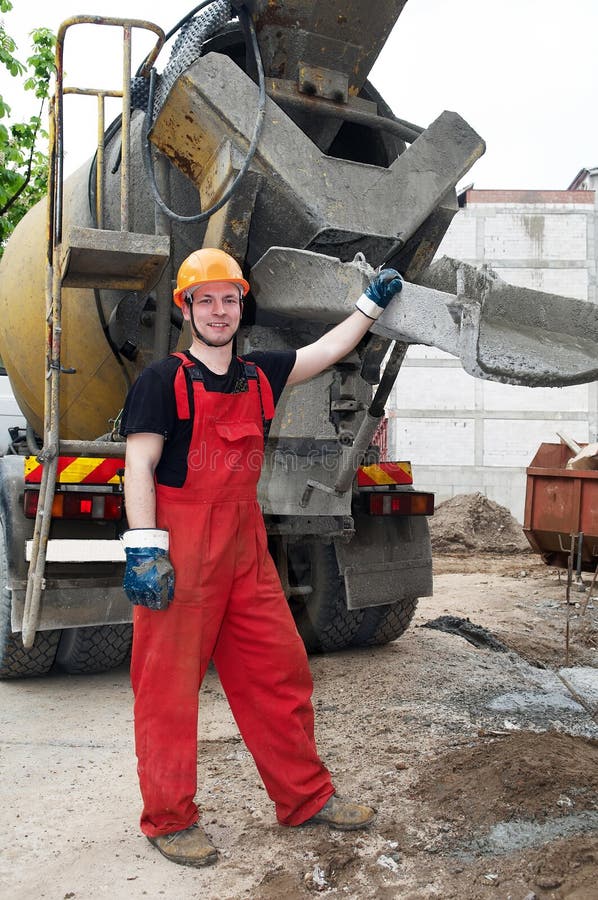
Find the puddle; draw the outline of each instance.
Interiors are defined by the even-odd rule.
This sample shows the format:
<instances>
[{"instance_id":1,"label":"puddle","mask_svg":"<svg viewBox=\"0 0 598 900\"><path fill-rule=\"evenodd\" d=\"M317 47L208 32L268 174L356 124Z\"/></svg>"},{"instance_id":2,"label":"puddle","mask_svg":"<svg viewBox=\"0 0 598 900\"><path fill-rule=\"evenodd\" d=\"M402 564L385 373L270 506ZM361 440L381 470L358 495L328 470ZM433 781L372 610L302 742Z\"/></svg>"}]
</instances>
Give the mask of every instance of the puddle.
<instances>
[{"instance_id":1,"label":"puddle","mask_svg":"<svg viewBox=\"0 0 598 900\"><path fill-rule=\"evenodd\" d=\"M558 674L588 703L598 711L598 668L584 667L579 666L577 667L563 668L559 670Z\"/></svg>"},{"instance_id":2,"label":"puddle","mask_svg":"<svg viewBox=\"0 0 598 900\"><path fill-rule=\"evenodd\" d=\"M598 812L588 811L561 818L553 819L541 823L518 820L500 822L493 826L485 836L477 838L456 854L462 859L472 862L480 855L499 855L517 852L544 844L557 839L569 838L584 833L598 831Z\"/></svg>"},{"instance_id":3,"label":"puddle","mask_svg":"<svg viewBox=\"0 0 598 900\"><path fill-rule=\"evenodd\" d=\"M584 713L583 707L567 694L555 691L550 693L526 691L522 692L511 692L500 695L486 705L494 711L527 713L531 715L539 713L549 713L553 711L567 711L579 713Z\"/></svg>"}]
</instances>

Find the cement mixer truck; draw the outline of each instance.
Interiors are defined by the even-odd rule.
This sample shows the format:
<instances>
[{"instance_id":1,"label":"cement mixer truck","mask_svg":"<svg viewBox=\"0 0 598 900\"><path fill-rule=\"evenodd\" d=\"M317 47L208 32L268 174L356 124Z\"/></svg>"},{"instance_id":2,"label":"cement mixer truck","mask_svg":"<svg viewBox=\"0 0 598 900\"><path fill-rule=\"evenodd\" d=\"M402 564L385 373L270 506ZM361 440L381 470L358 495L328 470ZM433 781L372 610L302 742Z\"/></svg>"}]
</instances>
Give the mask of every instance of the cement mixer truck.
<instances>
[{"instance_id":1,"label":"cement mixer truck","mask_svg":"<svg viewBox=\"0 0 598 900\"><path fill-rule=\"evenodd\" d=\"M248 0L230 3L218 0L196 7L168 33L149 21L78 16L63 23L58 33L55 89L50 118L50 170L48 200L27 213L8 243L0 268L0 353L27 427L0 463L0 678L45 674L55 665L69 672L99 671L121 664L129 651L131 610L121 586L124 556L119 537L126 527L123 487L124 444L118 438L118 418L128 387L148 363L190 343L171 293L180 261L200 245L222 247L239 261L252 287L236 351L303 346L345 315L379 266L394 266L403 273L406 285L353 354L311 382L285 390L266 444L266 459L259 490L273 557L300 632L310 652L376 645L396 639L408 626L419 598L433 591L428 521L434 498L414 486L409 462L380 460L373 439L409 344L431 345L458 356L470 375L516 384L565 385L596 379L596 318L591 304L512 287L489 273L434 255L457 208L455 186L484 150L484 142L458 114L445 111L425 129L397 117L367 77L407 0L383 0L373 8L363 0ZM119 91L65 84L69 48L84 38L91 53L90 28L121 30L123 86ZM63 172L65 97L73 92L98 98L98 149L91 160L66 179ZM134 72L131 36L141 30L153 36L154 46ZM118 94L123 114L105 128L104 100ZM166 63L162 46L172 46Z\"/></svg>"}]
</instances>

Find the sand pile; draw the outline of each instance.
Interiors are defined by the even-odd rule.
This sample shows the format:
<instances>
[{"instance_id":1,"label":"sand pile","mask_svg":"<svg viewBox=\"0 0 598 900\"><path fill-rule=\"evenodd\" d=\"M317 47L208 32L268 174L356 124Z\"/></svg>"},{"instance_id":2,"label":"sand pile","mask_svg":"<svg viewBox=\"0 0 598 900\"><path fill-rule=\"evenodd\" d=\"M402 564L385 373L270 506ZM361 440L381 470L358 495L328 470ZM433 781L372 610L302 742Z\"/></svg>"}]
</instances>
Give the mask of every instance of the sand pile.
<instances>
[{"instance_id":1,"label":"sand pile","mask_svg":"<svg viewBox=\"0 0 598 900\"><path fill-rule=\"evenodd\" d=\"M504 553L521 552L531 549L520 525L507 508L500 505L479 493L458 495L439 504L433 517L429 519L431 538L433 550L437 552L457 552L465 550L472 550L481 552Z\"/></svg>"}]
</instances>

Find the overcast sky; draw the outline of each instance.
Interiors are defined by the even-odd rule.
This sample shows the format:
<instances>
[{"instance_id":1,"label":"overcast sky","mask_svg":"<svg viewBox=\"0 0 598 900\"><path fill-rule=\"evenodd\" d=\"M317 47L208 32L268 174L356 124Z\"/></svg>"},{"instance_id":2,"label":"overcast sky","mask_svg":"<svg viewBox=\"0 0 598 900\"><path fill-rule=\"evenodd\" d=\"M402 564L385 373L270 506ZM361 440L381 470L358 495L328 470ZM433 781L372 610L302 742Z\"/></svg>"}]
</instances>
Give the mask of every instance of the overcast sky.
<instances>
[{"instance_id":1,"label":"overcast sky","mask_svg":"<svg viewBox=\"0 0 598 900\"><path fill-rule=\"evenodd\" d=\"M476 188L565 189L581 168L598 166L598 117L596 113L596 88L598 84L598 0L409 0L370 77L397 115L425 127L445 109L457 111L486 140L487 152L461 183L475 182ZM57 31L59 23L76 14L150 18L167 31L195 5L187 0L172 0L164 5L134 0L14 0L14 9L3 17L7 32L17 40L19 59L29 55L28 32L42 24ZM114 60L115 44L102 44L96 28L90 41L86 27L68 32L65 56L66 82L80 86L114 86L120 77L120 64ZM84 160L95 148L94 100L72 99L71 130L67 135L68 169ZM8 98L16 115L35 109L35 104L16 91L17 83L3 72L0 92ZM148 44L134 38L134 68L143 57ZM371 0L372 11L384 0ZM101 29L102 33L116 34L116 29ZM157 64L161 70L166 57Z\"/></svg>"}]
</instances>

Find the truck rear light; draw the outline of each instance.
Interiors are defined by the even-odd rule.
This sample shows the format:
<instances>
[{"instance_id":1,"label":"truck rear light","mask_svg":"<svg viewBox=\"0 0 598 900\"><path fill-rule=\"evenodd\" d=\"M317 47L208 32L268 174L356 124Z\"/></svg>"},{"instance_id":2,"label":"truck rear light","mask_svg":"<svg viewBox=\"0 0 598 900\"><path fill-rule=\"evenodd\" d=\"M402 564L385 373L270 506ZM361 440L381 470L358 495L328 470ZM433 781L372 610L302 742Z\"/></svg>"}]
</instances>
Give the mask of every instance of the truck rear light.
<instances>
[{"instance_id":1,"label":"truck rear light","mask_svg":"<svg viewBox=\"0 0 598 900\"><path fill-rule=\"evenodd\" d=\"M111 520L119 520L123 518L124 505L122 494L110 494L105 495L104 508L104 518Z\"/></svg>"},{"instance_id":2,"label":"truck rear light","mask_svg":"<svg viewBox=\"0 0 598 900\"><path fill-rule=\"evenodd\" d=\"M427 493L421 493L419 494L413 494L411 501L411 515L427 515L429 516L434 514L434 495Z\"/></svg>"},{"instance_id":3,"label":"truck rear light","mask_svg":"<svg viewBox=\"0 0 598 900\"><path fill-rule=\"evenodd\" d=\"M426 492L408 492L390 491L388 492L374 492L366 494L366 508L370 515L390 515L413 516L420 515L431 516L434 512L434 494Z\"/></svg>"},{"instance_id":4,"label":"truck rear light","mask_svg":"<svg viewBox=\"0 0 598 900\"><path fill-rule=\"evenodd\" d=\"M72 519L107 520L115 521L123 518L123 494L109 493L101 493L97 494L73 492L56 493L52 506L52 518ZM26 490L24 501L24 508L25 516L29 518L35 518L37 512L39 497L39 491Z\"/></svg>"}]
</instances>

